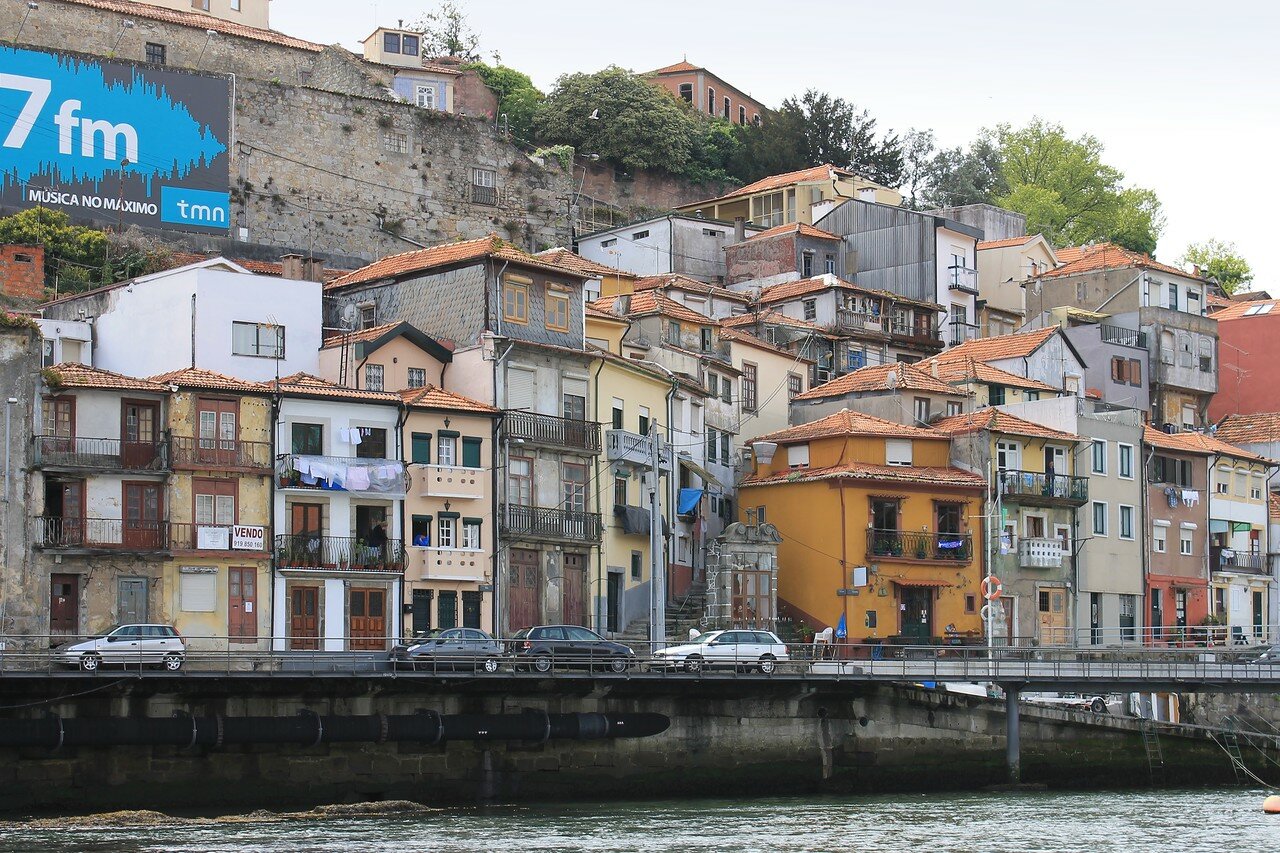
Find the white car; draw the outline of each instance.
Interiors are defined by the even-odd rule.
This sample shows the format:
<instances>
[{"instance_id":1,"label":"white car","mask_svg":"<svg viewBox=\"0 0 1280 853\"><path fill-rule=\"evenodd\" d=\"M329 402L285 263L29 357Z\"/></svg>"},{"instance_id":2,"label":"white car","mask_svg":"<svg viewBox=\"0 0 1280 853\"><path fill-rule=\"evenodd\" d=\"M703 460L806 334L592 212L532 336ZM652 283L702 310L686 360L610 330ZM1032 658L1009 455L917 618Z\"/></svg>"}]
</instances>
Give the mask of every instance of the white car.
<instances>
[{"instance_id":1,"label":"white car","mask_svg":"<svg viewBox=\"0 0 1280 853\"><path fill-rule=\"evenodd\" d=\"M658 650L653 655L655 663L696 673L705 667L728 666L736 668L755 669L764 674L772 674L780 661L789 660L787 646L773 633L768 631L731 629L706 632L684 644Z\"/></svg>"},{"instance_id":2,"label":"white car","mask_svg":"<svg viewBox=\"0 0 1280 853\"><path fill-rule=\"evenodd\" d=\"M159 665L171 673L180 670L185 659L185 642L176 629L169 625L153 624L130 624L116 627L106 634L83 641L65 644L53 650L60 663L94 673L103 665L139 666L150 664Z\"/></svg>"}]
</instances>

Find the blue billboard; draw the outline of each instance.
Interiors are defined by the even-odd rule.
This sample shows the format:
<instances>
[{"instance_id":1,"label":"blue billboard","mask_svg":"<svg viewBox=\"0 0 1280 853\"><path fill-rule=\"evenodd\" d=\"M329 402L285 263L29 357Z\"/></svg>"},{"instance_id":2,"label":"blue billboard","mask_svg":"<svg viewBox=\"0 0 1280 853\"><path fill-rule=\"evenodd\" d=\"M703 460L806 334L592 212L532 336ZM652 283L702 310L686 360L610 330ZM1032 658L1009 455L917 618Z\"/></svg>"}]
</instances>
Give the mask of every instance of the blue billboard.
<instances>
[{"instance_id":1,"label":"blue billboard","mask_svg":"<svg viewBox=\"0 0 1280 853\"><path fill-rule=\"evenodd\" d=\"M91 219L113 225L131 224L186 231L227 233L232 223L229 192L229 84L225 78L70 54L2 46L0 52L0 204L9 211L39 206L62 210L76 219Z\"/></svg>"}]
</instances>

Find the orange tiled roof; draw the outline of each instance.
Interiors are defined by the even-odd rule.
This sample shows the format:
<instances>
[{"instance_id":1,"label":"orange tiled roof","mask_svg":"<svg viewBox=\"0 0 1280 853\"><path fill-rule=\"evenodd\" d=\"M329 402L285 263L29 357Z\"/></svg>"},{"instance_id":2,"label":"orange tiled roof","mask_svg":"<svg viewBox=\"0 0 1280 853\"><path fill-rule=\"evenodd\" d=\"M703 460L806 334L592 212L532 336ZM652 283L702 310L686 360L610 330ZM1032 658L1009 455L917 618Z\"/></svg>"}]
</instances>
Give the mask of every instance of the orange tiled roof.
<instances>
[{"instance_id":1,"label":"orange tiled roof","mask_svg":"<svg viewBox=\"0 0 1280 853\"><path fill-rule=\"evenodd\" d=\"M249 259L227 257L228 260L255 274L278 277L283 277L283 264L279 262L274 262ZM197 263L219 257L218 253L175 252L169 255L165 269L172 269ZM330 268L323 268L323 279L326 283L344 275L350 271Z\"/></svg>"},{"instance_id":2,"label":"orange tiled roof","mask_svg":"<svg viewBox=\"0 0 1280 853\"><path fill-rule=\"evenodd\" d=\"M855 173L845 169L840 169L831 164L824 164L819 166L766 177L745 186L724 198L770 190L801 183L828 180L832 172L845 176L854 177Z\"/></svg>"},{"instance_id":3,"label":"orange tiled roof","mask_svg":"<svg viewBox=\"0 0 1280 853\"><path fill-rule=\"evenodd\" d=\"M1253 300L1251 301L1229 301L1227 305L1212 313L1212 318L1220 322L1241 319L1250 319L1254 317L1280 317L1280 310L1276 307L1280 304L1280 300Z\"/></svg>"},{"instance_id":4,"label":"orange tiled roof","mask_svg":"<svg viewBox=\"0 0 1280 853\"><path fill-rule=\"evenodd\" d=\"M1016 416L994 407L989 407L966 414L957 415L942 419L932 425L933 429L949 435L960 435L985 430L1003 434L1009 434L1074 442L1079 440L1078 436L1051 428Z\"/></svg>"},{"instance_id":5,"label":"orange tiled roof","mask_svg":"<svg viewBox=\"0 0 1280 853\"><path fill-rule=\"evenodd\" d=\"M798 357L788 351L744 331L722 327L720 334L721 339L741 342L741 343L777 353L793 359L798 359L799 363L814 364L814 360L802 356Z\"/></svg>"},{"instance_id":6,"label":"orange tiled roof","mask_svg":"<svg viewBox=\"0 0 1280 853\"><path fill-rule=\"evenodd\" d=\"M785 282L762 289L759 301L763 304L768 304L796 298L813 293L822 292L829 289L846 289L854 286L849 283L834 277L830 279L824 276L817 276L811 278Z\"/></svg>"},{"instance_id":7,"label":"orange tiled roof","mask_svg":"<svg viewBox=\"0 0 1280 853\"><path fill-rule=\"evenodd\" d=\"M334 397L368 402L398 404L402 401L400 396L393 392L380 392L344 387L312 375L300 372L277 380L271 380L262 384L269 390L286 395L299 396Z\"/></svg>"},{"instance_id":8,"label":"orange tiled roof","mask_svg":"<svg viewBox=\"0 0 1280 853\"><path fill-rule=\"evenodd\" d=\"M325 289L336 289L356 284L379 280L490 257L556 273L583 278L587 276L527 253L500 238L494 233L486 237L391 255L341 277L327 284Z\"/></svg>"},{"instance_id":9,"label":"orange tiled roof","mask_svg":"<svg viewBox=\"0 0 1280 853\"><path fill-rule=\"evenodd\" d=\"M780 443L793 443L828 437L869 435L891 438L945 439L947 437L928 430L906 425L846 409L809 423L791 427L757 438L758 440Z\"/></svg>"},{"instance_id":10,"label":"orange tiled roof","mask_svg":"<svg viewBox=\"0 0 1280 853\"><path fill-rule=\"evenodd\" d=\"M1230 443L1244 443L1280 441L1280 412L1262 412L1258 413L1229 415L1218 424L1214 434L1219 440Z\"/></svg>"},{"instance_id":11,"label":"orange tiled roof","mask_svg":"<svg viewBox=\"0 0 1280 853\"><path fill-rule=\"evenodd\" d=\"M1025 236L978 242L976 248L980 250L1023 246L1040 235L1028 235Z\"/></svg>"},{"instance_id":12,"label":"orange tiled roof","mask_svg":"<svg viewBox=\"0 0 1280 853\"><path fill-rule=\"evenodd\" d=\"M577 272L588 278L601 278L605 276L613 276L628 279L638 278L634 274L616 269L585 258L563 247L557 247L537 253L534 257L542 259L557 266Z\"/></svg>"},{"instance_id":13,"label":"orange tiled roof","mask_svg":"<svg viewBox=\"0 0 1280 853\"><path fill-rule=\"evenodd\" d=\"M501 410L482 402L430 385L426 385L420 388L406 389L399 392L401 399L410 406L422 408L472 412L486 414L496 414Z\"/></svg>"},{"instance_id":14,"label":"orange tiled roof","mask_svg":"<svg viewBox=\"0 0 1280 853\"><path fill-rule=\"evenodd\" d=\"M1133 267L1156 270L1188 278L1204 280L1201 277L1172 266L1156 261L1148 255L1130 250L1108 243L1103 243L1083 248L1074 259L1056 268L1042 273L1041 277L1058 277L1091 272L1097 270ZM1057 254L1061 262L1065 254L1060 250Z\"/></svg>"},{"instance_id":15,"label":"orange tiled roof","mask_svg":"<svg viewBox=\"0 0 1280 853\"><path fill-rule=\"evenodd\" d=\"M919 364L923 369L930 370L933 363L937 364L938 378L945 382L954 383L974 381L1057 394L1058 390L1040 381L1024 377L971 358L948 359L949 353L945 352L940 355Z\"/></svg>"},{"instance_id":16,"label":"orange tiled roof","mask_svg":"<svg viewBox=\"0 0 1280 853\"><path fill-rule=\"evenodd\" d=\"M1270 518L1280 518L1280 493L1274 492L1270 492L1268 496L1268 513Z\"/></svg>"},{"instance_id":17,"label":"orange tiled roof","mask_svg":"<svg viewBox=\"0 0 1280 853\"><path fill-rule=\"evenodd\" d=\"M625 323L624 319L608 311L604 311L589 304L585 306L585 313L587 317L614 321L621 323Z\"/></svg>"},{"instance_id":18,"label":"orange tiled roof","mask_svg":"<svg viewBox=\"0 0 1280 853\"><path fill-rule=\"evenodd\" d=\"M218 33L310 51L318 52L324 49L323 45L284 35L273 30L256 28L225 20L206 14L174 10L129 0L64 0L71 3L126 14L132 17L154 20L207 30L211 29Z\"/></svg>"},{"instance_id":19,"label":"orange tiled roof","mask_svg":"<svg viewBox=\"0 0 1280 853\"><path fill-rule=\"evenodd\" d=\"M1059 326L1051 326L1033 331L986 338L972 339L948 350L944 354L945 360L968 359L979 361L989 361L1025 357L1034 352L1059 330Z\"/></svg>"},{"instance_id":20,"label":"orange tiled roof","mask_svg":"<svg viewBox=\"0 0 1280 853\"><path fill-rule=\"evenodd\" d=\"M645 73L648 75L652 75L681 72L689 72L701 70L705 70L686 61L682 61L651 71Z\"/></svg>"},{"instance_id":21,"label":"orange tiled roof","mask_svg":"<svg viewBox=\"0 0 1280 853\"><path fill-rule=\"evenodd\" d=\"M655 314L702 325L717 325L717 321L674 300L657 290L645 290L630 295L629 304L626 310L622 312L615 310L620 296L605 297L592 301L589 306L616 315L639 316Z\"/></svg>"},{"instance_id":22,"label":"orange tiled roof","mask_svg":"<svg viewBox=\"0 0 1280 853\"><path fill-rule=\"evenodd\" d=\"M1157 448L1175 452L1180 452L1211 456L1213 451L1198 445L1193 445L1186 441L1185 436L1192 435L1188 433L1179 433L1169 434L1147 425L1144 429L1143 442Z\"/></svg>"},{"instance_id":23,"label":"orange tiled roof","mask_svg":"<svg viewBox=\"0 0 1280 853\"><path fill-rule=\"evenodd\" d=\"M747 294L712 284L680 274L674 273L650 276L639 278L634 284L634 291L672 289L683 290L738 302L745 304L751 301Z\"/></svg>"},{"instance_id":24,"label":"orange tiled roof","mask_svg":"<svg viewBox=\"0 0 1280 853\"><path fill-rule=\"evenodd\" d=\"M1155 446L1167 449L1228 456L1238 459L1275 465L1274 461L1250 452L1207 433L1195 432L1164 433L1147 426L1147 431L1153 435L1144 439Z\"/></svg>"},{"instance_id":25,"label":"orange tiled roof","mask_svg":"<svg viewBox=\"0 0 1280 853\"><path fill-rule=\"evenodd\" d=\"M945 394L962 398L967 394L936 378L929 372L915 365L903 363L893 363L860 368L798 395L793 399L800 400L824 399L859 392L892 390L896 389Z\"/></svg>"},{"instance_id":26,"label":"orange tiled roof","mask_svg":"<svg viewBox=\"0 0 1280 853\"><path fill-rule=\"evenodd\" d=\"M719 320L722 327L738 328L743 327L752 327L758 324L769 325L783 325L808 331L820 336L834 339L836 336L826 331L813 322L791 317L771 309L763 311L737 315Z\"/></svg>"},{"instance_id":27,"label":"orange tiled roof","mask_svg":"<svg viewBox=\"0 0 1280 853\"><path fill-rule=\"evenodd\" d=\"M751 236L747 240L767 239L779 236L791 234L832 241L840 241L841 237L837 235L804 223L793 223L776 226Z\"/></svg>"},{"instance_id":28,"label":"orange tiled roof","mask_svg":"<svg viewBox=\"0 0 1280 853\"><path fill-rule=\"evenodd\" d=\"M1079 259L1083 254L1093 247L1092 245L1085 245L1083 246L1072 246L1060 248L1055 250L1055 254L1061 264L1067 264Z\"/></svg>"},{"instance_id":29,"label":"orange tiled roof","mask_svg":"<svg viewBox=\"0 0 1280 853\"><path fill-rule=\"evenodd\" d=\"M59 388L73 388L141 391L165 394L169 392L168 386L152 380L128 376L78 363L62 363L53 366L52 370L56 371L61 379Z\"/></svg>"},{"instance_id":30,"label":"orange tiled roof","mask_svg":"<svg viewBox=\"0 0 1280 853\"><path fill-rule=\"evenodd\" d=\"M251 382L204 369L189 367L168 372L151 377L151 381L162 384L189 388L250 393L267 393L267 389L260 383Z\"/></svg>"},{"instance_id":31,"label":"orange tiled roof","mask_svg":"<svg viewBox=\"0 0 1280 853\"><path fill-rule=\"evenodd\" d=\"M345 333L338 331L326 331L324 340L321 349L340 346L344 343L349 344L366 341L375 340L400 325L402 321L393 321L364 329Z\"/></svg>"},{"instance_id":32,"label":"orange tiled roof","mask_svg":"<svg viewBox=\"0 0 1280 853\"><path fill-rule=\"evenodd\" d=\"M778 483L807 482L835 479L851 479L873 481L886 481L935 486L952 486L975 489L983 489L987 486L985 479L978 475L954 467L894 466L855 462L836 466L813 468L785 469L761 476L751 474L741 482L739 486L754 486Z\"/></svg>"}]
</instances>

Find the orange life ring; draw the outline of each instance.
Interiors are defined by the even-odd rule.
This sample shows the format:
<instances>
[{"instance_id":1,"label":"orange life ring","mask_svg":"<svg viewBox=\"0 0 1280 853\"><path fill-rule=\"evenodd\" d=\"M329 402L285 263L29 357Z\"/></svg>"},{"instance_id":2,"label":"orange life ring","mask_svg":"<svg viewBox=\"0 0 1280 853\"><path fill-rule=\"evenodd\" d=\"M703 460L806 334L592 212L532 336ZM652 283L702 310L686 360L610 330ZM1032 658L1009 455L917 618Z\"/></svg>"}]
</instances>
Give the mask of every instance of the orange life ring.
<instances>
[{"instance_id":1,"label":"orange life ring","mask_svg":"<svg viewBox=\"0 0 1280 853\"><path fill-rule=\"evenodd\" d=\"M999 578L993 575L989 575L983 578L982 585L984 598L988 601L994 601L1000 598L1003 590L1003 586Z\"/></svg>"}]
</instances>

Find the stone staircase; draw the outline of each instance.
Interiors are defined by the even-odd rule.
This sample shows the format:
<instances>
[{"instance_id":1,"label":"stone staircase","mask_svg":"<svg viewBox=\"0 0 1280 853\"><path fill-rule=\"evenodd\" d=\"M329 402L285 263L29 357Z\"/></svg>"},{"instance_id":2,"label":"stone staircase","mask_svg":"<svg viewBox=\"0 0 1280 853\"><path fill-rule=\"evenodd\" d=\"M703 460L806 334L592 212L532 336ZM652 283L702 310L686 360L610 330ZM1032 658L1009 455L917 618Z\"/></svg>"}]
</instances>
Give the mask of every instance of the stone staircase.
<instances>
[{"instance_id":1,"label":"stone staircase","mask_svg":"<svg viewBox=\"0 0 1280 853\"><path fill-rule=\"evenodd\" d=\"M690 588L688 595L674 603L669 603L667 609L666 639L673 643L687 641L691 627L700 631L705 630L701 623L705 611L706 595L706 584L698 584ZM635 621L623 632L614 636L616 641L631 645L638 653L646 648L649 637L648 619Z\"/></svg>"}]
</instances>

